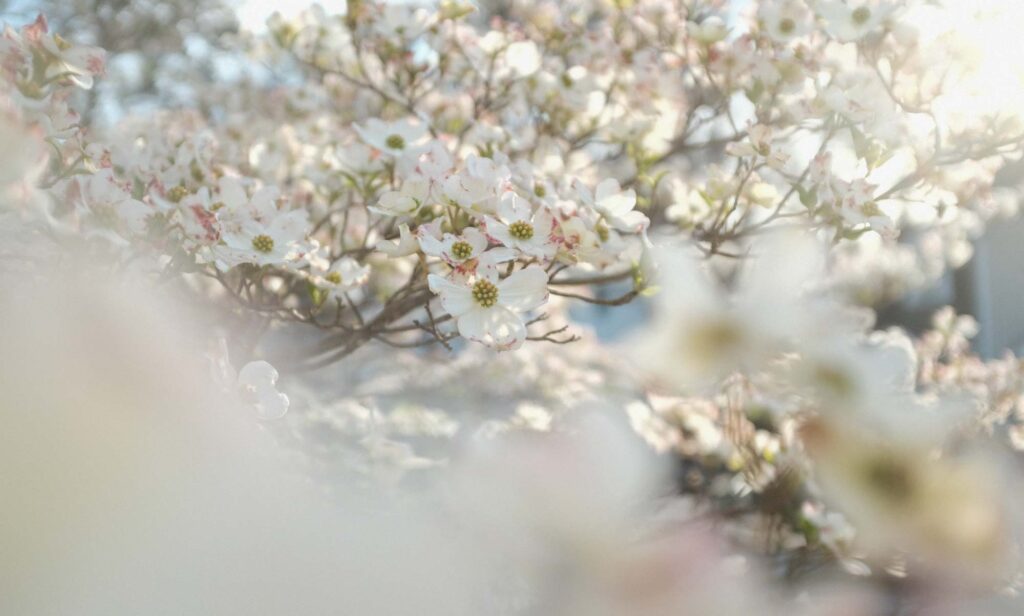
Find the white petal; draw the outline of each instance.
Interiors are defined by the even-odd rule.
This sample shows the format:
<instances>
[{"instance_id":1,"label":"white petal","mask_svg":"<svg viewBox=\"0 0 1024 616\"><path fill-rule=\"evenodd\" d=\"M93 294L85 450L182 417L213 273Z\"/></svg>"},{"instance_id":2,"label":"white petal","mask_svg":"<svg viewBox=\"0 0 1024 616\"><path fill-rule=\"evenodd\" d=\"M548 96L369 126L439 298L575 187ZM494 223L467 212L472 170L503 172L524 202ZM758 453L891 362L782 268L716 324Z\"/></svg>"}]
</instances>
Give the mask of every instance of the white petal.
<instances>
[{"instance_id":1,"label":"white petal","mask_svg":"<svg viewBox=\"0 0 1024 616\"><path fill-rule=\"evenodd\" d=\"M473 250L472 254L475 256L484 251L487 247L489 243L488 240L484 234L474 227L469 227L463 233L463 238L469 243Z\"/></svg>"},{"instance_id":2,"label":"white petal","mask_svg":"<svg viewBox=\"0 0 1024 616\"><path fill-rule=\"evenodd\" d=\"M439 275L432 274L427 277L430 290L440 296L441 304L447 313L455 317L459 317L472 309L476 305L472 297L471 291L466 287L455 283Z\"/></svg>"},{"instance_id":3,"label":"white petal","mask_svg":"<svg viewBox=\"0 0 1024 616\"><path fill-rule=\"evenodd\" d=\"M400 239L396 241L382 240L376 244L376 249L391 258L400 257L416 253L419 249L419 245L416 238L410 231L408 225L403 223L399 227Z\"/></svg>"},{"instance_id":4,"label":"white petal","mask_svg":"<svg viewBox=\"0 0 1024 616\"><path fill-rule=\"evenodd\" d=\"M514 246L516 243L510 234L507 226L495 219L485 215L484 220L484 225L487 233L498 242L504 246Z\"/></svg>"},{"instance_id":5,"label":"white petal","mask_svg":"<svg viewBox=\"0 0 1024 616\"><path fill-rule=\"evenodd\" d=\"M479 262L482 266L489 267L495 267L500 263L504 263L516 258L518 254L515 249L504 247L495 247L482 254L479 258Z\"/></svg>"},{"instance_id":6,"label":"white petal","mask_svg":"<svg viewBox=\"0 0 1024 616\"><path fill-rule=\"evenodd\" d=\"M450 243L441 241L438 239L426 233L418 234L419 246L426 255L433 256L440 256L442 253Z\"/></svg>"},{"instance_id":7,"label":"white petal","mask_svg":"<svg viewBox=\"0 0 1024 616\"><path fill-rule=\"evenodd\" d=\"M220 200L224 202L228 207L238 207L246 203L247 197L244 190L236 179L228 177L224 177L219 181L220 195Z\"/></svg>"},{"instance_id":8,"label":"white petal","mask_svg":"<svg viewBox=\"0 0 1024 616\"><path fill-rule=\"evenodd\" d=\"M521 77L535 73L539 68L541 64L541 57L536 44L532 41L520 41L522 42L511 43L506 50L507 61L509 66L515 74Z\"/></svg>"},{"instance_id":9,"label":"white petal","mask_svg":"<svg viewBox=\"0 0 1024 616\"><path fill-rule=\"evenodd\" d=\"M556 221L550 210L546 207L542 207L534 214L532 223L536 233L545 237L550 236L556 225Z\"/></svg>"},{"instance_id":10,"label":"white petal","mask_svg":"<svg viewBox=\"0 0 1024 616\"><path fill-rule=\"evenodd\" d=\"M498 208L498 214L504 221L509 223L522 220L530 220L531 208L528 202L515 193L510 191L502 195Z\"/></svg>"},{"instance_id":11,"label":"white petal","mask_svg":"<svg viewBox=\"0 0 1024 616\"><path fill-rule=\"evenodd\" d=\"M238 385L242 392L243 398L252 403L260 419L268 420L281 418L289 408L289 398L284 394L277 391L275 384L278 378L278 373L272 365L264 361L254 361L245 365L238 373Z\"/></svg>"},{"instance_id":12,"label":"white petal","mask_svg":"<svg viewBox=\"0 0 1024 616\"><path fill-rule=\"evenodd\" d=\"M645 229L649 226L650 222L646 215L638 211L628 211L621 214L609 217L609 220L617 230L632 233L641 231Z\"/></svg>"},{"instance_id":13,"label":"white petal","mask_svg":"<svg viewBox=\"0 0 1024 616\"><path fill-rule=\"evenodd\" d=\"M378 201L378 208L389 214L410 214L418 208L418 204L416 200L398 191L390 191L381 195Z\"/></svg>"},{"instance_id":14,"label":"white petal","mask_svg":"<svg viewBox=\"0 0 1024 616\"><path fill-rule=\"evenodd\" d=\"M499 293L498 300L500 304L518 312L530 310L541 305L547 300L548 294L547 288L548 274L539 266L533 265L521 270L517 271L498 284Z\"/></svg>"},{"instance_id":15,"label":"white petal","mask_svg":"<svg viewBox=\"0 0 1024 616\"><path fill-rule=\"evenodd\" d=\"M259 388L259 387L272 386L277 382L278 376L277 370L269 363L265 361L253 361L245 365L238 373L238 379L239 385L245 387L249 386Z\"/></svg>"},{"instance_id":16,"label":"white petal","mask_svg":"<svg viewBox=\"0 0 1024 616\"><path fill-rule=\"evenodd\" d=\"M461 336L467 339L487 343L487 331L486 327L487 315L492 309L488 309L477 306L475 308L467 311L458 317L457 324L458 330Z\"/></svg>"},{"instance_id":17,"label":"white petal","mask_svg":"<svg viewBox=\"0 0 1024 616\"><path fill-rule=\"evenodd\" d=\"M631 189L624 192L610 195L598 199L597 205L598 209L610 216L614 217L623 215L630 211L634 208L636 201L635 191Z\"/></svg>"},{"instance_id":18,"label":"white petal","mask_svg":"<svg viewBox=\"0 0 1024 616\"><path fill-rule=\"evenodd\" d=\"M468 312L458 319L458 328L461 336L501 349L511 349L518 348L526 338L526 328L521 318L510 310L499 305L488 308L479 308Z\"/></svg>"},{"instance_id":19,"label":"white petal","mask_svg":"<svg viewBox=\"0 0 1024 616\"><path fill-rule=\"evenodd\" d=\"M265 420L270 420L279 419L287 413L290 403L288 396L273 389L267 389L259 392L259 397L255 406L259 418Z\"/></svg>"},{"instance_id":20,"label":"white petal","mask_svg":"<svg viewBox=\"0 0 1024 616\"><path fill-rule=\"evenodd\" d=\"M309 227L309 222L307 213L303 210L293 210L288 212L278 215L272 220L267 229L268 233L277 240L279 238L285 241L291 241L300 240L304 238Z\"/></svg>"},{"instance_id":21,"label":"white petal","mask_svg":"<svg viewBox=\"0 0 1024 616\"><path fill-rule=\"evenodd\" d=\"M600 202L607 197L615 195L621 192L621 188L617 180L610 178L599 183L595 189L594 194L595 201Z\"/></svg>"}]
</instances>

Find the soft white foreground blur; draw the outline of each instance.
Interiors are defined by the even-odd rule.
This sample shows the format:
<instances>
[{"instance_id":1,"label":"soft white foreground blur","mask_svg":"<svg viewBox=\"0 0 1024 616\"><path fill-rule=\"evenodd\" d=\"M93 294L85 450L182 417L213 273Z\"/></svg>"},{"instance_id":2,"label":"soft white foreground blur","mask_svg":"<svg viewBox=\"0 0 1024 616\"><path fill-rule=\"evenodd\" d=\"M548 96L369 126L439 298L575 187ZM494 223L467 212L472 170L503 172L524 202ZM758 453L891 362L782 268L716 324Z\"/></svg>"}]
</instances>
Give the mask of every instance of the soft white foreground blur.
<instances>
[{"instance_id":1,"label":"soft white foreground blur","mask_svg":"<svg viewBox=\"0 0 1024 616\"><path fill-rule=\"evenodd\" d=\"M217 390L207 368L194 352L196 338L157 289L93 279L84 269L10 287L0 299L0 426L0 484L3 500L0 528L0 614L88 616L214 614L469 614L473 572L469 558L427 526L431 516L390 507L387 517L375 516L373 503L355 500L330 503L287 462L236 397Z\"/></svg>"}]
</instances>

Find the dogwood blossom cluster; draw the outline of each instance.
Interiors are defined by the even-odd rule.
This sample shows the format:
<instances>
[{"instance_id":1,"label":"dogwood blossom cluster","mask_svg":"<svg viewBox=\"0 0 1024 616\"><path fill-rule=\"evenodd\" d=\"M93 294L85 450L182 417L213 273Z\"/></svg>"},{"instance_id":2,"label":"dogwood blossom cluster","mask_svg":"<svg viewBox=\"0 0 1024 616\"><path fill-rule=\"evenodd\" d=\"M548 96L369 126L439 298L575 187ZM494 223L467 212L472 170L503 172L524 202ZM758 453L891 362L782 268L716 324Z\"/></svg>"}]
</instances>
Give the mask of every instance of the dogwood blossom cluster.
<instances>
[{"instance_id":1,"label":"dogwood blossom cluster","mask_svg":"<svg viewBox=\"0 0 1024 616\"><path fill-rule=\"evenodd\" d=\"M130 292L184 298L204 334L213 390L279 441L331 488L381 493L443 511L445 522L430 533L482 548L468 613L653 614L838 613L981 613L963 599L1018 593L1021 517L1013 468L1024 442L1024 370L1015 355L984 361L969 348L978 324L945 308L923 335L875 327L874 310L966 263L985 224L1017 212L1017 186L997 186L997 175L1024 148L1024 123L1012 94L992 98L955 4L922 0L760 0L739 4L715 0L527 0L417 4L352 0L269 19L266 33L234 37L236 80L197 84L194 107L141 110L104 127L83 121L74 110L103 72L105 52L50 32L45 18L4 32L0 47L0 131L8 139L0 162L0 275L15 261L36 280L79 260L154 285ZM628 314L629 330L610 342L589 329L593 315Z\"/></svg>"},{"instance_id":2,"label":"dogwood blossom cluster","mask_svg":"<svg viewBox=\"0 0 1024 616\"><path fill-rule=\"evenodd\" d=\"M312 361L331 362L374 339L400 345L443 343L458 335L500 349L517 349L528 338L547 339L549 333L531 326L551 293L595 299L572 288L632 279L623 303L643 290L649 234L677 229L708 254L740 255L747 238L773 226L804 220L850 246L879 236L888 250L906 226L941 226L948 230L920 248L906 277L921 284L965 257L965 242L985 219L1006 210L987 206L995 170L1018 141L1019 121L1001 110L969 120L955 114L926 51L951 53L955 42L914 31L931 13L927 4L764 1L727 26L720 4L656 1L613 6L596 3L514 3L483 27L486 12L461 3L424 7L356 2L340 15L315 7L290 20L275 15L264 38L241 39L254 58L301 77L300 81L248 80L224 88L212 85L201 94L203 111L170 111L151 119L125 119L100 140L78 136L67 87L89 88L103 55L46 32L43 19L21 33L8 29L7 75L19 94L10 104L12 127L44 125L66 144L45 180L50 199L68 203L51 222L86 237L102 236L210 294L233 296L237 306L277 321L297 320L341 334ZM38 144L18 161L38 168L44 154Z\"/></svg>"}]
</instances>

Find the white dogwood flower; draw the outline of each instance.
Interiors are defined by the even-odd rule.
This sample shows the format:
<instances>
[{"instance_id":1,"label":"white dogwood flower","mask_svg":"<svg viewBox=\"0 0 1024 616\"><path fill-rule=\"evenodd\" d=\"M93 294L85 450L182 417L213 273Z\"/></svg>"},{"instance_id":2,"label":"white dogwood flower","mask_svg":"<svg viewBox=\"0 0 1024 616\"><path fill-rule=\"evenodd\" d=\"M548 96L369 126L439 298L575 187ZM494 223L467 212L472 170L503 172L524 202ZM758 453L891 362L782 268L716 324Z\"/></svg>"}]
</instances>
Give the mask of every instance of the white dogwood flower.
<instances>
[{"instance_id":1,"label":"white dogwood flower","mask_svg":"<svg viewBox=\"0 0 1024 616\"><path fill-rule=\"evenodd\" d=\"M46 33L39 38L40 45L50 55L45 74L48 79L66 78L79 87L87 90L92 88L95 76L103 73L106 57L106 53L103 49L71 43L57 34ZM45 29L45 19L42 25Z\"/></svg>"},{"instance_id":2,"label":"white dogwood flower","mask_svg":"<svg viewBox=\"0 0 1024 616\"><path fill-rule=\"evenodd\" d=\"M356 260L349 257L342 257L334 262L325 270L313 277L312 282L319 288L326 291L332 296L341 296L345 293L363 285L367 282L370 272L369 266L359 264Z\"/></svg>"},{"instance_id":3,"label":"white dogwood flower","mask_svg":"<svg viewBox=\"0 0 1024 616\"><path fill-rule=\"evenodd\" d=\"M219 267L226 269L244 263L260 265L278 265L297 259L306 248L305 241L309 228L308 213L304 210L280 211L276 205L277 191L272 188L261 188L250 199L237 181L222 181L220 195L224 206L217 209L217 217L222 229L222 243L211 248Z\"/></svg>"},{"instance_id":4,"label":"white dogwood flower","mask_svg":"<svg viewBox=\"0 0 1024 616\"><path fill-rule=\"evenodd\" d=\"M380 151L395 157L403 156L416 148L427 135L427 127L421 122L407 119L392 122L388 122L375 118L371 118L362 125L355 124L354 128L365 143Z\"/></svg>"},{"instance_id":5,"label":"white dogwood flower","mask_svg":"<svg viewBox=\"0 0 1024 616\"><path fill-rule=\"evenodd\" d=\"M623 232L640 232L647 228L650 222L646 215L634 209L636 205L636 194L633 189L623 190L617 180L610 178L599 183L592 194L582 183L577 182L576 187L582 201L592 207L606 219L611 226Z\"/></svg>"},{"instance_id":6,"label":"white dogwood flower","mask_svg":"<svg viewBox=\"0 0 1024 616\"><path fill-rule=\"evenodd\" d=\"M802 0L774 0L761 4L758 14L759 19L765 32L775 41L779 43L787 43L792 40L806 34L811 30L812 24L811 14Z\"/></svg>"},{"instance_id":7,"label":"white dogwood flower","mask_svg":"<svg viewBox=\"0 0 1024 616\"><path fill-rule=\"evenodd\" d=\"M875 2L868 0L821 0L817 6L818 13L825 19L828 31L837 39L844 42L856 41L879 28L896 10L896 5L886 2Z\"/></svg>"},{"instance_id":8,"label":"white dogwood flower","mask_svg":"<svg viewBox=\"0 0 1024 616\"><path fill-rule=\"evenodd\" d=\"M494 203L505 188L511 176L509 168L489 158L472 155L466 161L463 169L449 177L444 184L444 194L462 208L481 211L493 211Z\"/></svg>"},{"instance_id":9,"label":"white dogwood flower","mask_svg":"<svg viewBox=\"0 0 1024 616\"><path fill-rule=\"evenodd\" d=\"M429 287L434 293L439 295L442 306L456 321L459 333L464 337L502 350L519 348L527 336L526 326L520 314L541 306L547 299L547 273L539 266L533 265L513 273L503 280L499 280L496 268L479 268L475 277L464 281L455 281L432 273L428 278Z\"/></svg>"},{"instance_id":10,"label":"white dogwood flower","mask_svg":"<svg viewBox=\"0 0 1024 616\"><path fill-rule=\"evenodd\" d=\"M519 251L526 255L547 259L553 256L557 248L551 237L555 222L553 217L547 208L541 207L534 210L530 203L510 190L502 196L497 208L497 219L490 216L484 216L486 233L505 246Z\"/></svg>"}]
</instances>

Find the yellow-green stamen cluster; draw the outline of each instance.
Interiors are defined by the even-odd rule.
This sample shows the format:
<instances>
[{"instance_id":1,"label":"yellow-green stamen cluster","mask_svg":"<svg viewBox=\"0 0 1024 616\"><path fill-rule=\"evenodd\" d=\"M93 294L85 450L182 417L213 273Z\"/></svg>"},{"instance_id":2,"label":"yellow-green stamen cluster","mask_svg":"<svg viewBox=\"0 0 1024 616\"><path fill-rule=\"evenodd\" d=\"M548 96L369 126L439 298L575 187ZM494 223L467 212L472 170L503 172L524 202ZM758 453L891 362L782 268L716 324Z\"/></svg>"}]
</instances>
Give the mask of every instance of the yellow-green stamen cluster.
<instances>
[{"instance_id":1,"label":"yellow-green stamen cluster","mask_svg":"<svg viewBox=\"0 0 1024 616\"><path fill-rule=\"evenodd\" d=\"M866 461L863 470L865 479L871 487L875 489L877 494L893 505L899 505L906 502L912 498L915 488L914 472L902 461L891 457L885 454L880 454Z\"/></svg>"},{"instance_id":2,"label":"yellow-green stamen cluster","mask_svg":"<svg viewBox=\"0 0 1024 616\"><path fill-rule=\"evenodd\" d=\"M178 203L187 196L188 196L189 192L187 189L180 185L172 188L168 191L167 196L168 200L174 203Z\"/></svg>"},{"instance_id":3,"label":"yellow-green stamen cluster","mask_svg":"<svg viewBox=\"0 0 1024 616\"><path fill-rule=\"evenodd\" d=\"M212 212L216 212L223 208L226 204L222 201L218 201L218 202L213 203L210 208L211 213Z\"/></svg>"},{"instance_id":4,"label":"yellow-green stamen cluster","mask_svg":"<svg viewBox=\"0 0 1024 616\"><path fill-rule=\"evenodd\" d=\"M472 294L473 298L481 307L488 308L493 306L497 303L498 295L498 289L495 284L485 279L481 279L476 282L472 289Z\"/></svg>"},{"instance_id":5,"label":"yellow-green stamen cluster","mask_svg":"<svg viewBox=\"0 0 1024 616\"><path fill-rule=\"evenodd\" d=\"M457 241L451 247L451 252L452 256L459 260L464 260L468 258L472 255L473 249L469 243L465 241Z\"/></svg>"},{"instance_id":6,"label":"yellow-green stamen cluster","mask_svg":"<svg viewBox=\"0 0 1024 616\"><path fill-rule=\"evenodd\" d=\"M386 146L391 149L400 150L405 148L405 141L403 137L396 134L392 134L387 137L385 141Z\"/></svg>"},{"instance_id":7,"label":"yellow-green stamen cluster","mask_svg":"<svg viewBox=\"0 0 1024 616\"><path fill-rule=\"evenodd\" d=\"M336 271L331 271L324 277L327 281L335 285L340 285L343 279L341 273Z\"/></svg>"},{"instance_id":8,"label":"yellow-green stamen cluster","mask_svg":"<svg viewBox=\"0 0 1024 616\"><path fill-rule=\"evenodd\" d=\"M727 319L719 319L715 318L686 333L685 344L696 356L707 359L726 356L742 345L744 339L744 335L737 325Z\"/></svg>"},{"instance_id":9,"label":"yellow-green stamen cluster","mask_svg":"<svg viewBox=\"0 0 1024 616\"><path fill-rule=\"evenodd\" d=\"M255 236L252 240L252 245L255 250L264 253L268 253L272 251L274 247L274 240L267 235L262 234Z\"/></svg>"},{"instance_id":10,"label":"yellow-green stamen cluster","mask_svg":"<svg viewBox=\"0 0 1024 616\"><path fill-rule=\"evenodd\" d=\"M512 237L518 240L524 241L532 238L534 234L534 230L531 224L524 221L518 221L509 225L509 232Z\"/></svg>"},{"instance_id":11,"label":"yellow-green stamen cluster","mask_svg":"<svg viewBox=\"0 0 1024 616\"><path fill-rule=\"evenodd\" d=\"M850 398L855 392L856 386L848 374L833 366L823 365L814 367L813 376L818 385L837 397L842 398Z\"/></svg>"},{"instance_id":12,"label":"yellow-green stamen cluster","mask_svg":"<svg viewBox=\"0 0 1024 616\"><path fill-rule=\"evenodd\" d=\"M779 22L778 27L779 31L784 34L790 34L795 30L796 24L793 19L788 18L784 18Z\"/></svg>"},{"instance_id":13,"label":"yellow-green stamen cluster","mask_svg":"<svg viewBox=\"0 0 1024 616\"><path fill-rule=\"evenodd\" d=\"M852 18L855 24L861 25L865 23L870 19L871 15L870 9L864 6L861 6L854 10L852 14Z\"/></svg>"}]
</instances>

